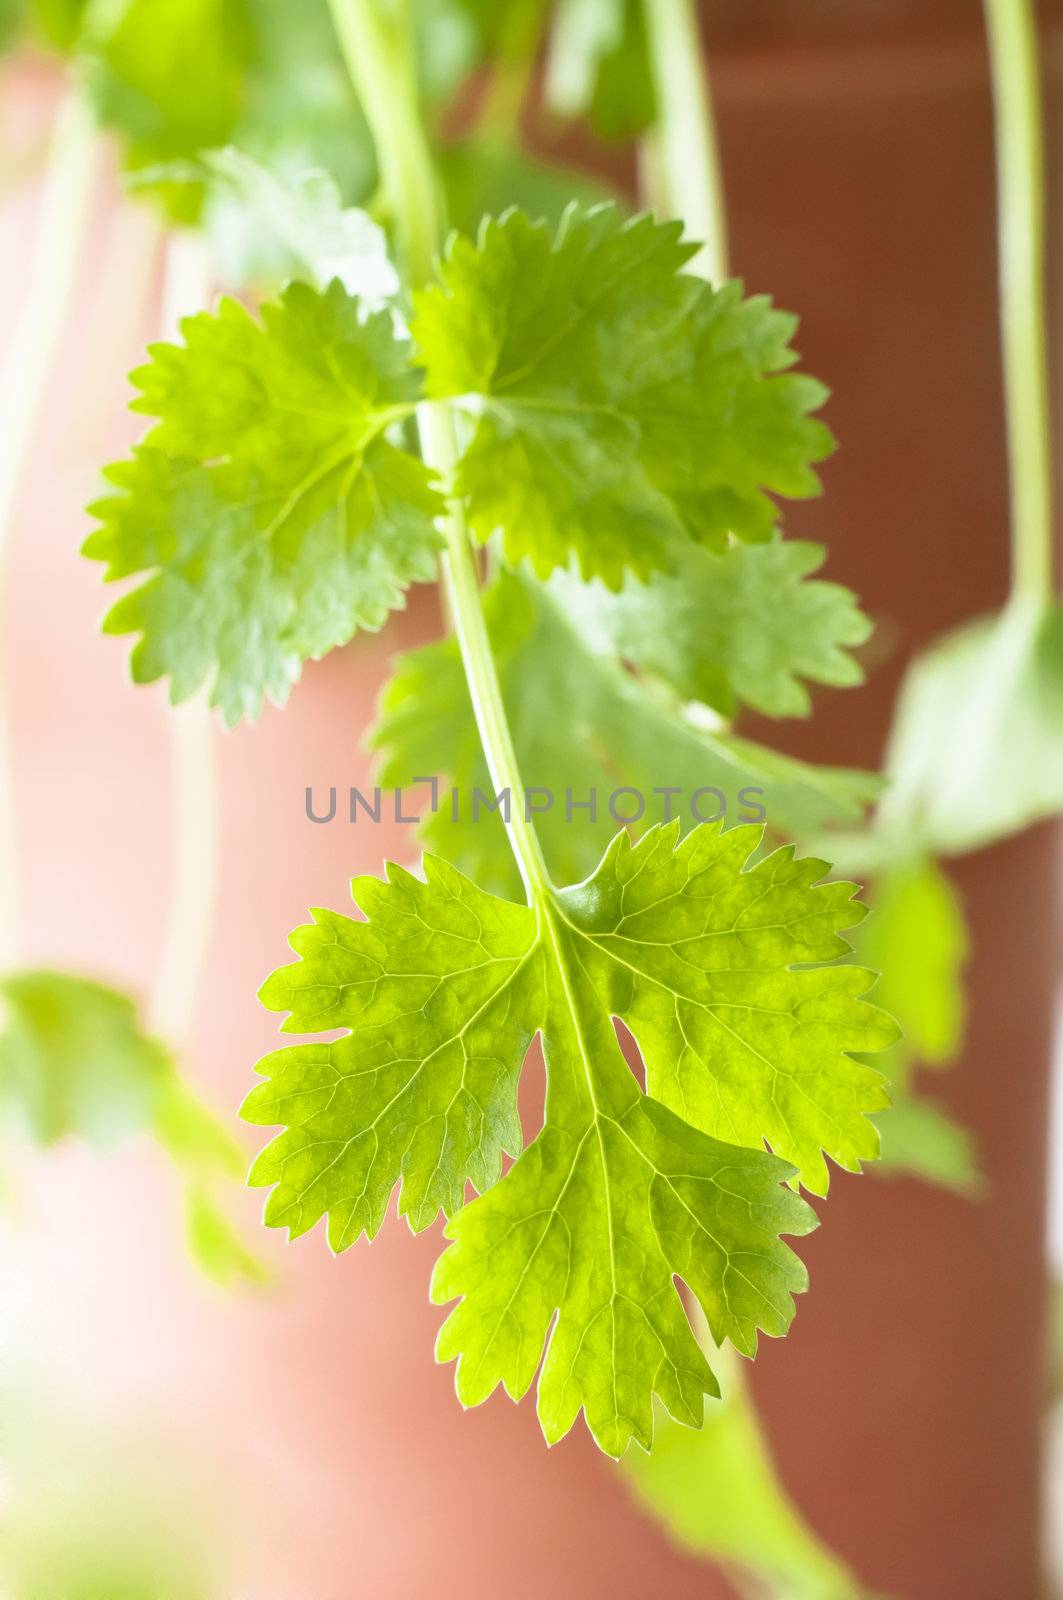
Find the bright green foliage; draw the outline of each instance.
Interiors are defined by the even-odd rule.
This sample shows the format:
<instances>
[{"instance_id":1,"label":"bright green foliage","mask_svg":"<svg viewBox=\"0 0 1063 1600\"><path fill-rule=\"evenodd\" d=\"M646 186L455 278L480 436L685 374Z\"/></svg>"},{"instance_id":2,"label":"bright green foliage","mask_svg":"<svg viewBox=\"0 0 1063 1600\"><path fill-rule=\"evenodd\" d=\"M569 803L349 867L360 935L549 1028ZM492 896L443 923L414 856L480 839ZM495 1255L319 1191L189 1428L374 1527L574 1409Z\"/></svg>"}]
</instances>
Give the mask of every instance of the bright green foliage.
<instances>
[{"instance_id":1,"label":"bright green foliage","mask_svg":"<svg viewBox=\"0 0 1063 1600\"><path fill-rule=\"evenodd\" d=\"M266 983L264 1003L292 1013L286 1027L305 1032L347 1027L345 1038L283 1049L259 1064L268 1081L251 1093L243 1114L253 1121L288 1126L257 1160L251 1181L275 1185L266 1220L302 1233L326 1212L334 1249L379 1228L392 1187L401 1181L400 1210L420 1229L442 1208L453 1214L432 1289L436 1301L461 1300L440 1334L439 1359L459 1358L457 1388L465 1404L479 1403L501 1382L515 1398L530 1386L556 1313L539 1387L539 1414L548 1441L565 1434L582 1406L599 1446L620 1455L632 1436L648 1445L654 1391L677 1417L693 1424L715 1382L674 1294L673 1273L694 1291L717 1338L753 1354L757 1331L785 1332L804 1272L776 1240L812 1226L811 1212L779 1186L795 1168L764 1152L764 1141L797 1159L811 1188L827 1187L821 1145L847 1166L875 1153L875 1133L863 1114L885 1104L879 1076L843 1052L881 1048L896 1036L889 1019L861 999L869 975L848 966L810 967L848 949L837 931L859 917L848 885L816 885L825 865L780 851L744 871L760 831L701 828L679 844L675 828L656 830L634 848L619 834L590 882L528 907L496 900L441 860L426 857L426 883L393 866L385 883L358 879L352 889L369 920L360 924L324 911L291 941L301 960ZM515 1087L530 1038L541 1032L549 1077L544 1128L497 1183L501 1152L519 1147ZM617 1044L613 1016L628 1024L646 1059L648 1093L642 1093ZM465 1180L486 1193L462 1208Z\"/></svg>"},{"instance_id":2,"label":"bright green foliage","mask_svg":"<svg viewBox=\"0 0 1063 1600\"><path fill-rule=\"evenodd\" d=\"M832 820L855 820L878 790L871 774L811 766L719 730L694 725L675 704L636 681L617 658L598 652L605 645L557 605L551 589L504 571L484 596L488 626L525 785L555 797L548 810L542 795L533 796L537 827L556 881L576 881L591 872L623 817L635 815L638 796L618 795L614 820L608 797L627 786L647 798L640 829L676 814L686 827L715 816L725 795L728 821L758 820L762 805L774 832L807 833ZM407 786L416 775L449 778L461 800L455 817L452 794L441 794L437 812L425 811L420 836L429 847L453 860L485 887L518 893L515 869L501 819L480 806L473 791L493 797L456 642L451 638L401 656L387 685L372 743L382 756L377 777L384 785ZM593 790L598 796L597 814L566 807L566 794L584 803ZM679 796L653 792L667 786L683 791Z\"/></svg>"},{"instance_id":3,"label":"bright green foliage","mask_svg":"<svg viewBox=\"0 0 1063 1600\"><path fill-rule=\"evenodd\" d=\"M648 129L656 119L655 94L648 60L642 0L559 0L555 6L546 87L549 106L566 117L586 117L596 132L608 139L627 139Z\"/></svg>"},{"instance_id":4,"label":"bright green foliage","mask_svg":"<svg viewBox=\"0 0 1063 1600\"><path fill-rule=\"evenodd\" d=\"M126 0L113 26L104 13L90 20L87 60L90 88L100 121L120 135L125 163L134 171L197 156L199 151L230 142L243 102L245 76L252 49L250 15L245 0ZM175 221L195 221L201 197L192 187L162 183L157 194Z\"/></svg>"},{"instance_id":5,"label":"bright green foliage","mask_svg":"<svg viewBox=\"0 0 1063 1600\"><path fill-rule=\"evenodd\" d=\"M760 830L704 827L673 849L673 829L656 830L632 849L621 834L588 884L565 892L565 904L578 927L587 924L612 965L594 967L600 990L636 1036L646 1069L647 1091L701 1130L731 1143L757 1148L762 1141L796 1167L802 1182L815 1193L825 1194L829 1178L821 1150L850 1171L877 1154L878 1143L866 1115L888 1104L882 1075L852 1060L846 1052L883 1050L898 1037L892 1018L862 999L874 975L854 965L806 968L831 961L850 950L840 932L863 919L864 908L853 900L853 884L818 882L829 868L822 860L795 858L792 846L777 850L750 870L743 870Z\"/></svg>"},{"instance_id":6,"label":"bright green foliage","mask_svg":"<svg viewBox=\"0 0 1063 1600\"><path fill-rule=\"evenodd\" d=\"M656 1420L652 1454L631 1451L623 1466L637 1497L682 1548L719 1563L735 1577L736 1591L783 1597L787 1600L870 1600L850 1573L802 1521L779 1478L736 1361L721 1351L716 1361L723 1392L720 1404L708 1408L702 1428L696 1432L679 1426L662 1414Z\"/></svg>"},{"instance_id":7,"label":"bright green foliage","mask_svg":"<svg viewBox=\"0 0 1063 1600\"><path fill-rule=\"evenodd\" d=\"M777 539L766 545L733 545L718 553L692 544L677 547L674 573L656 574L645 584L629 579L617 594L597 583L583 585L567 573L555 576L552 590L588 648L617 656L663 681L682 699L701 701L730 718L741 703L770 716L805 716L811 700L801 678L840 687L861 683L863 674L847 648L864 643L872 630L850 591L836 584L809 579L827 556L821 545Z\"/></svg>"},{"instance_id":8,"label":"bright green foliage","mask_svg":"<svg viewBox=\"0 0 1063 1600\"><path fill-rule=\"evenodd\" d=\"M730 532L749 541L768 539L778 512L766 490L799 498L819 489L811 464L831 452L830 433L807 414L821 405L826 392L814 380L782 371L795 360L789 344L796 322L760 296L743 301L737 281L715 289L680 270L695 250L682 242L680 224L657 225L645 215L626 223L617 207L604 206L589 212L569 211L557 235L518 212L483 223L478 242L452 237L441 267L441 284L418 295L413 330L424 361L428 394L460 403L474 430L455 485L465 499L472 531L484 542L499 530L510 562L527 557L541 577L575 559L582 573L618 587L627 569L641 575L669 566L673 541L687 538L721 549Z\"/></svg>"},{"instance_id":9,"label":"bright green foliage","mask_svg":"<svg viewBox=\"0 0 1063 1600\"><path fill-rule=\"evenodd\" d=\"M105 1148L135 1133L149 1133L167 1153L186 1186L187 1234L192 1257L206 1274L228 1284L241 1279L262 1281L264 1269L241 1242L218 1199L218 1187L239 1181L244 1169L244 1153L228 1131L182 1081L165 1046L144 1030L130 998L93 980L51 971L28 971L0 979L0 1118L44 1145L73 1135Z\"/></svg>"},{"instance_id":10,"label":"bright green foliage","mask_svg":"<svg viewBox=\"0 0 1063 1600\"><path fill-rule=\"evenodd\" d=\"M88 979L45 971L33 971L7 976L0 983L0 1107L39 1143L50 1143L73 1133L103 1147L152 1124L168 1081L170 1063L163 1045L142 1033L134 1005L127 997Z\"/></svg>"},{"instance_id":11,"label":"bright green foliage","mask_svg":"<svg viewBox=\"0 0 1063 1600\"><path fill-rule=\"evenodd\" d=\"M880 820L884 845L902 853L915 847L946 854L976 849L1063 808L1063 607L1016 599L998 616L979 620L948 635L915 663L903 688L887 762L890 791Z\"/></svg>"},{"instance_id":12,"label":"bright green foliage","mask_svg":"<svg viewBox=\"0 0 1063 1600\"><path fill-rule=\"evenodd\" d=\"M258 713L265 693L282 704L305 659L321 656L362 628L378 628L412 581L432 579L435 569L437 499L421 462L387 437L390 428L413 411L419 382L387 312L363 319L359 304L334 282L324 294L297 283L263 312L261 325L233 300L183 323L184 345L154 345L151 362L132 376L142 394L133 407L160 419L131 459L107 471L115 492L90 508L103 525L86 540L85 554L108 563L108 579L152 574L111 609L104 626L108 632L141 634L131 659L136 682L170 676L172 700L183 700L208 679L212 699L230 723Z\"/></svg>"},{"instance_id":13,"label":"bright green foliage","mask_svg":"<svg viewBox=\"0 0 1063 1600\"><path fill-rule=\"evenodd\" d=\"M498 1180L502 1152L516 1154L521 1146L515 1087L533 1030L520 994L534 981L536 936L532 913L489 896L446 864L427 858L428 886L390 866L387 885L373 878L356 879L351 892L368 919L364 924L321 909L290 941L301 961L274 974L260 993L265 1005L289 1013L285 1031L315 1033L341 1027L349 1030L344 1039L282 1049L259 1064L268 1081L253 1091L242 1110L247 1120L290 1127L259 1156L250 1179L255 1184L277 1184L267 1204L266 1221L298 1237L328 1211L330 1244L336 1251L378 1231L397 1179L402 1181L399 1209L417 1230L460 1208L467 1179L482 1191Z\"/></svg>"}]
</instances>

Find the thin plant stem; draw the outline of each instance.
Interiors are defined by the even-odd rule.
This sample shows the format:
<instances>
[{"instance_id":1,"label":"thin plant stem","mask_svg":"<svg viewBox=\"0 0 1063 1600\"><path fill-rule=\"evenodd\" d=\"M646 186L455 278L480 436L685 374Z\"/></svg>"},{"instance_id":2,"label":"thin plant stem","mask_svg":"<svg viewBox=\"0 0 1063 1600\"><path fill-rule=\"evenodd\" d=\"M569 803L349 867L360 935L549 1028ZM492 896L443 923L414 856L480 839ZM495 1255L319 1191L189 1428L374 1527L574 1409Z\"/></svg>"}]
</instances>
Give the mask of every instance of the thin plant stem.
<instances>
[{"instance_id":1,"label":"thin plant stem","mask_svg":"<svg viewBox=\"0 0 1063 1600\"><path fill-rule=\"evenodd\" d=\"M373 133L400 248L412 288L428 281L445 232L442 205L421 117L410 45L410 22L406 0L330 0L352 79ZM526 811L524 789L481 604L477 571L460 501L451 494L441 526L446 545L441 564L446 592L489 772L498 792L508 791L507 833L531 904L549 893L549 878L537 833ZM447 406L426 402L418 410L418 427L423 458L446 488L452 484L458 455L453 414Z\"/></svg>"},{"instance_id":2,"label":"thin plant stem","mask_svg":"<svg viewBox=\"0 0 1063 1600\"><path fill-rule=\"evenodd\" d=\"M213 727L207 705L196 701L172 709L169 718L173 817L171 883L160 955L148 1007L149 1025L172 1045L186 1041L199 994L214 915L217 885L217 791ZM163 338L175 338L182 316L207 307L211 286L209 256L202 239L193 233L175 232L166 240L161 320Z\"/></svg>"},{"instance_id":3,"label":"thin plant stem","mask_svg":"<svg viewBox=\"0 0 1063 1600\"><path fill-rule=\"evenodd\" d=\"M3 565L12 536L17 504L56 353L67 319L73 289L83 262L82 243L86 229L96 163L96 145L92 118L79 92L68 89L56 116L45 173L42 203L34 246L28 261L26 296L5 361L0 400L0 594ZM9 661L0 664L0 966L14 964L20 943L18 863L10 740Z\"/></svg>"},{"instance_id":4,"label":"thin plant stem","mask_svg":"<svg viewBox=\"0 0 1063 1600\"><path fill-rule=\"evenodd\" d=\"M1046 346L1044 132L1034 0L985 0L993 89L998 195L1000 306L1010 484L1013 595L1047 603L1052 594L1053 536L1051 443Z\"/></svg>"},{"instance_id":5,"label":"thin plant stem","mask_svg":"<svg viewBox=\"0 0 1063 1600\"><path fill-rule=\"evenodd\" d=\"M660 173L662 194L670 214L683 220L687 234L702 243L689 268L717 284L728 276L728 238L717 136L695 0L642 0L657 106L657 123L652 133L654 169Z\"/></svg>"}]
</instances>

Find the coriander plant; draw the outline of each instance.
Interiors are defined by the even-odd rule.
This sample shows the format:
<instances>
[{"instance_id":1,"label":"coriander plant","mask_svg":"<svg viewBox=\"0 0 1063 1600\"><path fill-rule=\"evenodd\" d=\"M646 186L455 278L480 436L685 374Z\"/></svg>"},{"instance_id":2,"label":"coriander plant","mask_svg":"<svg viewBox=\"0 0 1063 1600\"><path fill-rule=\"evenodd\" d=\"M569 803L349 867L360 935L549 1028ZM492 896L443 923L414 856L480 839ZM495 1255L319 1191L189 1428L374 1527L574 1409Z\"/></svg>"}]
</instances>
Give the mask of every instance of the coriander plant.
<instances>
[{"instance_id":1,"label":"coriander plant","mask_svg":"<svg viewBox=\"0 0 1063 1600\"><path fill-rule=\"evenodd\" d=\"M807 1274L790 1241L812 1229L830 1170L878 1163L974 1194L978 1159L964 1132L917 1094L915 1066L953 1060L962 1043L967 927L939 857L972 849L1063 808L1063 633L1053 587L1044 325L1041 111L1028 0L987 0L999 150L1003 335L1012 487L1013 594L1003 613L940 642L909 672L883 775L800 762L733 729L745 707L772 719L808 715L813 685L857 686L870 625L850 591L818 577L825 549L783 536L785 502L814 496L832 447L822 385L798 367L795 318L731 276L716 136L693 0L313 0L128 0L114 7L28 0L4 9L10 33L65 53L71 85L55 128L37 278L17 354L24 398L0 455L0 536L9 521L90 198L94 126L115 137L133 196L157 216L167 265L162 337L131 377L148 429L129 457L108 467L83 552L124 588L103 630L131 637L134 681L166 681L175 712L176 850L170 933L146 1025L122 995L71 973L26 973L9 950L0 1087L45 1137L94 1127L100 1096L119 1121L154 1129L193 1174L233 1171L232 1147L179 1082L173 1053L195 1002L214 896L209 707L230 727L290 698L306 663L386 625L413 585L441 583L447 635L395 660L368 740L381 786L422 792L419 861L355 880L346 910L314 910L260 998L301 1041L267 1055L242 1116L278 1132L253 1163L268 1223L296 1237L323 1221L333 1251L378 1234L392 1200L415 1232L446 1221L430 1294L446 1312L436 1345L464 1405L531 1390L549 1443L582 1417L604 1455L627 1458L637 1491L680 1536L782 1597L837 1600L864 1592L785 1498L734 1357L787 1330ZM634 210L585 174L526 153L521 120L538 94L550 114L638 144L641 202ZM259 1271L199 1182L201 1253L226 1278ZM524 1063L541 1047L548 1079L541 1128L523 1129L516 1102ZM470 76L482 85L468 128L455 138L445 113ZM849 944L866 911L848 872L870 881L875 914ZM688 1482L711 1486L695 1513L683 1500ZM3 923L14 927L14 850Z\"/></svg>"}]
</instances>

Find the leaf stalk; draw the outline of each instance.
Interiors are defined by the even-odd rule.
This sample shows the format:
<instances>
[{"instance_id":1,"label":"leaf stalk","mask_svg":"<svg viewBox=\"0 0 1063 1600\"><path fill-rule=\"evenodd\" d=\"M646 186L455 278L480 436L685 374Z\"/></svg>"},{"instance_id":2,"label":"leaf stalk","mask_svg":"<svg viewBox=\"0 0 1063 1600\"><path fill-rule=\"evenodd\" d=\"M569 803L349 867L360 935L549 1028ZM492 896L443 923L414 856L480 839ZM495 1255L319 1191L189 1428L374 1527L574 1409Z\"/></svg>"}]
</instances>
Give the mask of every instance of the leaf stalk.
<instances>
[{"instance_id":1,"label":"leaf stalk","mask_svg":"<svg viewBox=\"0 0 1063 1600\"><path fill-rule=\"evenodd\" d=\"M694 0L643 0L643 10L658 111L654 136L656 143L652 165L660 178L663 203L670 214L683 219L689 236L701 242L701 248L687 267L717 285L728 277L728 236L719 151L710 88Z\"/></svg>"},{"instance_id":2,"label":"leaf stalk","mask_svg":"<svg viewBox=\"0 0 1063 1600\"><path fill-rule=\"evenodd\" d=\"M1052 596L1053 534L1051 447L1046 346L1044 128L1035 13L1032 0L985 0L994 106L998 198L1000 309L1010 485L1013 599L1024 596L1046 603Z\"/></svg>"},{"instance_id":3,"label":"leaf stalk","mask_svg":"<svg viewBox=\"0 0 1063 1600\"><path fill-rule=\"evenodd\" d=\"M408 0L330 0L347 66L376 143L386 193L411 289L428 282L444 235L443 206L420 111L412 47L412 30ZM418 410L418 429L423 460L439 477L448 496L448 511L440 524L446 544L441 563L446 592L488 768L498 793L509 790L507 832L531 905L550 893L550 881L538 836L524 806L524 788L482 608L476 569L461 503L452 490L459 453L454 416L449 406L427 401Z\"/></svg>"}]
</instances>

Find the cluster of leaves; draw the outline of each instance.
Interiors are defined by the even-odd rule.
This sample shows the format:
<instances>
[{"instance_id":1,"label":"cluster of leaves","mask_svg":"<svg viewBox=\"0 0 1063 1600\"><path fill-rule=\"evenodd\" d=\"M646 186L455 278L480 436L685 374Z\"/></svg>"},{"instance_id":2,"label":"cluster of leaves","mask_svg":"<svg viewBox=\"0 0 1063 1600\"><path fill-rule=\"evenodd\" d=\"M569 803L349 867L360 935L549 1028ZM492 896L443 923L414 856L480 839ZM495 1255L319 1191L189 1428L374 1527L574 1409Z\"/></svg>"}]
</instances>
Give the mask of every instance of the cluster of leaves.
<instances>
[{"instance_id":1,"label":"cluster of leaves","mask_svg":"<svg viewBox=\"0 0 1063 1600\"><path fill-rule=\"evenodd\" d=\"M166 1047L144 1031L129 998L96 982L64 973L36 969L0 978L0 1118L10 1131L43 1146L76 1136L104 1150L135 1134L150 1134L169 1156L183 1184L187 1239L194 1259L206 1274L221 1283L262 1280L262 1267L241 1243L220 1202L218 1190L241 1176L245 1158L235 1139L183 1082Z\"/></svg>"},{"instance_id":2,"label":"cluster of leaves","mask_svg":"<svg viewBox=\"0 0 1063 1600\"><path fill-rule=\"evenodd\" d=\"M498 570L486 602L517 740L544 782L594 780L618 769L640 782L671 757L683 779L767 781L789 819L856 815L871 792L866 775L811 770L704 724L710 707L805 711L804 681L849 682L860 676L848 652L868 631L848 594L812 578L823 553L775 538L776 495L812 495L831 436L813 416L823 389L790 369L793 320L731 283L715 289L682 271L691 254L678 229L604 208L570 211L556 234L514 211L454 240L407 324L333 283L293 285L256 320L232 301L183 323L183 344L155 346L134 381L154 425L132 460L115 468L87 549L115 577L141 579L108 616L110 631L136 633L135 676L168 679L175 700L205 685L230 722L286 695L303 662L382 622L411 582L433 576L443 509L455 502ZM825 1153L852 1170L878 1150L870 1115L887 1104L882 1077L854 1057L892 1042L895 1025L863 998L871 974L836 962L859 912L849 885L819 883L827 864L782 850L750 863L762 830L673 824L631 840L596 827L574 847L566 829L545 835L559 881L588 881L523 905L487 892L511 887L501 834L486 829L475 881L441 859L426 858L424 882L398 869L355 885L364 923L323 911L293 939L301 961L272 980L263 996L302 1034L348 1029L343 1039L299 1045L268 1058L245 1115L288 1128L258 1159L254 1181L275 1185L266 1218L297 1235L326 1215L334 1249L377 1231L394 1188L413 1228L451 1217L433 1294L458 1305L440 1336L466 1402L529 1388L549 1333L538 1407L547 1438L560 1438L581 1408L603 1450L649 1441L654 1393L688 1423L717 1386L673 1286L681 1276L701 1303L715 1337L752 1354L758 1332L783 1333L805 1275L778 1236L806 1232L814 1217L782 1184L826 1192ZM482 757L452 644L400 663L377 738L389 765L478 773ZM434 484L411 445L410 422L422 402L450 409L464 441L454 482ZM545 1126L522 1155L515 1087L535 1035L547 1055ZM709 598L713 626L679 625L666 652L657 625L694 584ZM533 754L560 695L578 702L567 743ZM634 1035L647 1070L644 1092L620 1051L614 1017ZM766 649L750 646L775 593L788 615ZM479 848L472 828L441 845L460 859ZM704 699L701 728L686 702Z\"/></svg>"}]
</instances>

